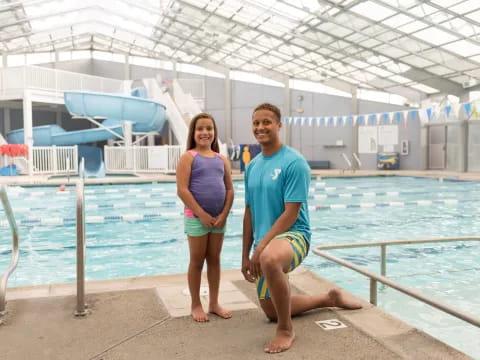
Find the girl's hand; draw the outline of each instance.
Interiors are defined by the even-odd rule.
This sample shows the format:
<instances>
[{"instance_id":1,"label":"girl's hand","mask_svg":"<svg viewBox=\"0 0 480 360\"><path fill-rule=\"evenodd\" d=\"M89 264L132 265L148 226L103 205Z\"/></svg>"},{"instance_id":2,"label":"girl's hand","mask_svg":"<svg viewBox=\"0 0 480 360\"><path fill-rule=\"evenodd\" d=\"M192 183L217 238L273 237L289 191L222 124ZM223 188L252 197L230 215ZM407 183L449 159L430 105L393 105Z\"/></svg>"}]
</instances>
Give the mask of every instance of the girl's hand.
<instances>
[{"instance_id":1,"label":"girl's hand","mask_svg":"<svg viewBox=\"0 0 480 360\"><path fill-rule=\"evenodd\" d=\"M199 218L202 224L207 228L211 228L213 227L215 222L215 218L214 218L208 214L203 215L199 216Z\"/></svg>"},{"instance_id":2,"label":"girl's hand","mask_svg":"<svg viewBox=\"0 0 480 360\"><path fill-rule=\"evenodd\" d=\"M227 217L221 214L219 215L218 215L214 222L213 227L216 229L220 229L224 228L226 223Z\"/></svg>"}]
</instances>

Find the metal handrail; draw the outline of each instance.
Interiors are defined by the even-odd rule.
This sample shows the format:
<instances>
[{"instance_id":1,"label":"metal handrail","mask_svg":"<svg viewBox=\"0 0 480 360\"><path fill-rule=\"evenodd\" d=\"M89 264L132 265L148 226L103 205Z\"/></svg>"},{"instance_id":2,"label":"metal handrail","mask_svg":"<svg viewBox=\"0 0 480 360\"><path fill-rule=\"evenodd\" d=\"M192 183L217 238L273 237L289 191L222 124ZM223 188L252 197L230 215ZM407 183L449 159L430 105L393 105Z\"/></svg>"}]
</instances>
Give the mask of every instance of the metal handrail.
<instances>
[{"instance_id":1,"label":"metal handrail","mask_svg":"<svg viewBox=\"0 0 480 360\"><path fill-rule=\"evenodd\" d=\"M319 249L322 248L344 248L363 247L368 246L368 243L360 243L356 244L330 245L318 246L312 249L315 254L349 268L370 278L370 303L377 306L377 281L397 290L414 298L432 306L440 310L465 321L475 326L480 327L480 319L473 317L468 314L456 310L449 306L435 300L422 294L417 291L401 285L384 276L376 274L345 260L341 259ZM395 245L416 243L425 242L467 241L474 240L480 240L480 237L466 237L462 238L449 238L427 239L388 241L379 242L370 244L373 246L377 246Z\"/></svg>"},{"instance_id":2,"label":"metal handrail","mask_svg":"<svg viewBox=\"0 0 480 360\"><path fill-rule=\"evenodd\" d=\"M11 262L9 266L5 272L0 278L0 315L3 315L5 312L5 308L6 304L5 300L7 283L8 279L11 274L15 269L17 265L19 257L19 237L17 225L14 216L7 194L6 187L5 185L0 185L0 198L3 204L12 233L13 239L12 238L13 245L13 249L12 253Z\"/></svg>"},{"instance_id":3,"label":"metal handrail","mask_svg":"<svg viewBox=\"0 0 480 360\"><path fill-rule=\"evenodd\" d=\"M386 276L386 247L389 245L399 245L412 244L425 243L444 242L467 241L480 241L480 236L461 236L459 237L429 238L384 241L370 242L349 243L341 244L331 244L316 246L315 248L319 250L329 250L334 249L355 248L364 247L381 246L381 275Z\"/></svg>"},{"instance_id":4,"label":"metal handrail","mask_svg":"<svg viewBox=\"0 0 480 360\"><path fill-rule=\"evenodd\" d=\"M362 164L362 163L360 159L356 153L354 152L353 151L352 155L356 162L357 162L358 168L361 168Z\"/></svg>"},{"instance_id":5,"label":"metal handrail","mask_svg":"<svg viewBox=\"0 0 480 360\"><path fill-rule=\"evenodd\" d=\"M79 175L79 179L76 184L76 219L77 241L77 247L76 251L77 263L76 269L77 273L77 305L75 315L78 316L83 316L88 314L88 310L86 309L85 298L85 258L86 252L85 229L85 218L84 195L85 161L83 157L80 162Z\"/></svg>"}]
</instances>

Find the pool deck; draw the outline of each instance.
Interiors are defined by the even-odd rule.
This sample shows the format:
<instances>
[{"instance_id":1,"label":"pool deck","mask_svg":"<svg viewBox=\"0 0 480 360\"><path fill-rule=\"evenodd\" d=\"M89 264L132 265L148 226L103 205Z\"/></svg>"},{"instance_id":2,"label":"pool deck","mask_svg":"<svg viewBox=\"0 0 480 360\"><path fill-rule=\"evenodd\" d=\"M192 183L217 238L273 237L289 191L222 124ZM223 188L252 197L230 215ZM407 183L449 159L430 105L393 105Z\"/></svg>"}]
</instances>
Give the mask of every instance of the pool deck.
<instances>
[{"instance_id":1,"label":"pool deck","mask_svg":"<svg viewBox=\"0 0 480 360\"><path fill-rule=\"evenodd\" d=\"M222 273L220 297L222 304L233 311L233 317L227 321L211 315L208 323L195 323L189 315L189 297L186 292L187 283L186 274L87 282L86 299L90 313L82 317L74 316L76 304L76 288L74 283L7 289L7 313L1 318L3 323L0 327L1 358L10 360L31 359L41 360L70 359L120 360L125 359L196 359L273 359L354 359L471 359L468 356L391 316L374 306L361 300L364 308L357 310L344 310L333 308L314 310L293 319L297 340L289 351L274 355L264 353L263 348L274 332L275 324L267 321L258 306L254 286L244 280L239 270L229 270ZM300 266L290 275L292 291L296 293L319 294L331 289L334 285ZM316 323L333 319L340 321L345 327L336 326L326 331ZM201 301L208 304L208 294L204 294Z\"/></svg>"}]
</instances>

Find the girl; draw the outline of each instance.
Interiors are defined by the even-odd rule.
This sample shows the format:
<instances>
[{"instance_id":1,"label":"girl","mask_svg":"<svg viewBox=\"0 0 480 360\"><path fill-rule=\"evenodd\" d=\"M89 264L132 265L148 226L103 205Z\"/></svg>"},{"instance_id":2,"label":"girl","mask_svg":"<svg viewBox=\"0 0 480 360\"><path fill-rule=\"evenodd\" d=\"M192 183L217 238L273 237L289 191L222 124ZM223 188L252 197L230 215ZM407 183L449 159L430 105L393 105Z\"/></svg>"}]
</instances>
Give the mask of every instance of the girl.
<instances>
[{"instance_id":1,"label":"girl","mask_svg":"<svg viewBox=\"0 0 480 360\"><path fill-rule=\"evenodd\" d=\"M190 261L188 271L188 281L191 298L191 313L194 320L201 322L208 321L208 315L204 312L200 299L201 273L205 259L207 263L207 275L209 287L209 307L208 311L226 319L232 316L230 312L219 305L218 300L220 277L220 254L223 242L226 220L232 205L234 196L230 165L226 158L219 154L217 128L212 115L201 113L194 117L190 123L187 141L187 150L181 157L177 166L176 176L177 180L177 194L185 205L185 232L188 237L190 253Z\"/></svg>"}]
</instances>

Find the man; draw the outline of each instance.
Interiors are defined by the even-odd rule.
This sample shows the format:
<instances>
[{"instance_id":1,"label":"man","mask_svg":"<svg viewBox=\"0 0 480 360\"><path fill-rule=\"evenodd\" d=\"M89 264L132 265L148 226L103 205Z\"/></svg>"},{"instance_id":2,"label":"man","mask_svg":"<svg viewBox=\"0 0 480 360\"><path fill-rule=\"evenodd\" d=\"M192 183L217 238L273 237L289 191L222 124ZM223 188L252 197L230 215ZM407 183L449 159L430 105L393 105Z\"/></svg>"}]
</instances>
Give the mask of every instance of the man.
<instances>
[{"instance_id":1,"label":"man","mask_svg":"<svg viewBox=\"0 0 480 360\"><path fill-rule=\"evenodd\" d=\"M245 211L243 228L242 272L246 280L256 283L261 307L268 318L277 322L276 334L264 350L269 353L275 353L287 350L291 347L295 339L291 316L320 307L340 307L348 309L362 308L360 304L346 297L336 288L326 294L317 296L298 295L291 297L289 283L286 274L299 265L308 253L311 236L307 202L310 179L310 168L302 155L293 149L280 143L279 133L282 125L280 111L275 105L264 103L255 108L252 118L253 133L261 147L261 152L250 162L245 174ZM251 244L254 244L254 252L250 259Z\"/></svg>"}]
</instances>

